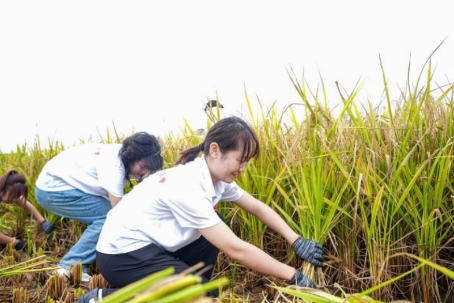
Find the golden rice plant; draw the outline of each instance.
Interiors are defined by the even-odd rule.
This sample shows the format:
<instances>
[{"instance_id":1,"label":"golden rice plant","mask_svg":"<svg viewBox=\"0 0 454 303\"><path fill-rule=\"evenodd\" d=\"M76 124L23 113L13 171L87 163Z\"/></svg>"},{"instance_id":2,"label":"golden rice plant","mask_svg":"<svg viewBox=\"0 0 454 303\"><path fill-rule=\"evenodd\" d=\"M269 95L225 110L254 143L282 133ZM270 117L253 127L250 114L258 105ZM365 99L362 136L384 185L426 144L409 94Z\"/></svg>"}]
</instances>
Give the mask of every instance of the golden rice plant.
<instances>
[{"instance_id":1,"label":"golden rice plant","mask_svg":"<svg viewBox=\"0 0 454 303\"><path fill-rule=\"evenodd\" d=\"M304 270L316 280L326 294L344 299L350 294L358 294L355 299L390 301L397 297L416 302L442 302L452 295L453 287L448 275L429 264L436 264L453 271L454 205L454 172L452 168L454 127L453 84L441 85L435 82L432 67L429 59L414 84L408 79L396 98L391 95L384 66L381 62L384 96L382 108L374 107L371 101L361 104L358 99L361 83L347 94L339 85L340 105L335 116L328 106L328 96L323 84L314 91L309 88L305 78L300 79L290 70L289 77L299 101L281 110L273 106L266 108L257 99L258 107L245 94L246 111L244 118L252 124L259 138L262 149L259 158L250 162L247 171L236 180L244 189L274 209L300 234L324 244L325 266L317 271L295 257L289 245L255 217L229 203L220 203L218 209L238 236L263 249L282 261ZM18 146L16 151L8 155L0 154L0 173L14 167L26 176L31 189L44 164L64 148L63 143L54 141L43 149L38 138L34 146ZM237 264L221 253L214 272L215 276L229 276L236 292L224 297L232 302L249 301L248 291L257 286L263 287L263 281L283 282L254 273ZM74 221L56 217L43 211L47 218L58 225L55 233L43 241L44 250L54 264L75 241L85 226ZM204 141L187 125L183 132L160 137L166 167L173 166L181 151ZM19 209L2 205L0 227L7 234L25 236L29 230L30 238L35 235L37 229L28 229L30 218ZM103 142L119 142L124 136L115 130L102 136ZM276 295L269 290L264 290L263 301L272 300ZM212 115L207 121L207 128L221 116ZM37 248L29 250L30 257L37 253ZM29 199L36 205L32 189ZM24 255L11 253L15 260ZM426 261L422 263L411 255Z\"/></svg>"},{"instance_id":2,"label":"golden rice plant","mask_svg":"<svg viewBox=\"0 0 454 303\"><path fill-rule=\"evenodd\" d=\"M225 278L220 278L201 285L201 277L196 275L184 273L176 275L172 275L175 269L171 267L144 278L116 291L103 299L104 303L139 303L148 302L169 303L188 302L192 300L197 300L205 298L205 294L209 291L225 286L229 281Z\"/></svg>"},{"instance_id":3,"label":"golden rice plant","mask_svg":"<svg viewBox=\"0 0 454 303\"><path fill-rule=\"evenodd\" d=\"M76 263L73 268L70 269L69 278L70 284L73 285L79 285L81 284L82 276L82 271L83 271L81 263Z\"/></svg>"},{"instance_id":4,"label":"golden rice plant","mask_svg":"<svg viewBox=\"0 0 454 303\"><path fill-rule=\"evenodd\" d=\"M111 288L109 284L104 278L101 274L95 274L97 275L93 275L92 278L89 283L90 289L101 288Z\"/></svg>"},{"instance_id":5,"label":"golden rice plant","mask_svg":"<svg viewBox=\"0 0 454 303\"><path fill-rule=\"evenodd\" d=\"M346 302L358 303L362 302L381 303L387 303L382 301L375 299L369 295L376 292L381 288L394 282L419 269L424 265L426 265L440 272L452 280L454 280L454 271L448 269L435 263L431 262L410 254L401 254L403 253L390 256L389 258L394 258L400 255L405 255L418 261L421 264L414 268L396 277L383 282L375 286L365 290L360 293L356 293L352 294L348 293L344 293L338 297L322 290L316 289L292 287L287 287L287 288L272 286L277 289L282 293L296 297L303 300L303 302L324 303L334 303L338 302L341 303ZM410 303L415 301L400 300L397 302L406 302ZM391 301L396 302L398 301Z\"/></svg>"},{"instance_id":6,"label":"golden rice plant","mask_svg":"<svg viewBox=\"0 0 454 303\"><path fill-rule=\"evenodd\" d=\"M58 273L54 273L49 280L47 286L46 297L55 300L60 300L64 295L66 291L67 287L66 282L66 278L63 276L58 275Z\"/></svg>"},{"instance_id":7,"label":"golden rice plant","mask_svg":"<svg viewBox=\"0 0 454 303\"><path fill-rule=\"evenodd\" d=\"M12 303L28 303L29 299L29 295L26 288L22 287L17 288L13 289L13 294Z\"/></svg>"}]
</instances>

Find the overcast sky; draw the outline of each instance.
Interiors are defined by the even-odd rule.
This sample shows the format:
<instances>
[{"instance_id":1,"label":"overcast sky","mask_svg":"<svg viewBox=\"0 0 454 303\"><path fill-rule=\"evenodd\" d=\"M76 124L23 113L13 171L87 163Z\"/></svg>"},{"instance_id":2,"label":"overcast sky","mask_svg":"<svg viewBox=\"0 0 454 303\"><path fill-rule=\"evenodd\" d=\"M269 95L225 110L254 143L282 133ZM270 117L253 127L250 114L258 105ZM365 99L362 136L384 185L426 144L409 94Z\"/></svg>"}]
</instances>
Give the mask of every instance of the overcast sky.
<instances>
[{"instance_id":1,"label":"overcast sky","mask_svg":"<svg viewBox=\"0 0 454 303\"><path fill-rule=\"evenodd\" d=\"M405 87L410 54L414 81L428 57L441 42L446 40L432 59L439 83L446 84L454 79L454 29L449 1L390 1L337 1L247 1L185 0L171 1L60 1L0 1L0 151L9 152L17 144L32 143L37 134L44 143L48 138L61 139L67 146L91 136L97 141L98 128L102 134L114 124L121 133L129 135L133 131L147 131L159 135L170 131L177 132L185 117L195 126L203 117L203 107L207 100L218 97L228 114L238 114L246 105L245 90L255 106L258 98L266 107L276 102L278 110L294 102L301 102L288 77L287 71L291 66L301 81L303 73L314 91L320 83L319 73L327 87L329 104L333 107L341 101L334 87L336 80L349 92L360 78L365 83L359 101L379 102L383 88L379 60L381 56L391 88L392 98L398 99L398 86Z\"/></svg>"}]
</instances>

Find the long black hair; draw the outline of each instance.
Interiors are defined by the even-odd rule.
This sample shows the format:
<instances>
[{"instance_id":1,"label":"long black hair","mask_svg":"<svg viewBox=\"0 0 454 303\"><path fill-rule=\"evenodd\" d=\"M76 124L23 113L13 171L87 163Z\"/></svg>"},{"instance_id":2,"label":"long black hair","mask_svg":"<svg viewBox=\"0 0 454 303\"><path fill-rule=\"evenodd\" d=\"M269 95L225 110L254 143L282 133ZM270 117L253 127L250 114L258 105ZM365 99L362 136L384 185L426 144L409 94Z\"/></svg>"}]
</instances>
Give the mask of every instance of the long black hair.
<instances>
[{"instance_id":1,"label":"long black hair","mask_svg":"<svg viewBox=\"0 0 454 303\"><path fill-rule=\"evenodd\" d=\"M200 152L203 152L206 157L209 153L210 143L217 143L222 153L224 154L232 150L237 150L242 145L243 150L242 155L242 161L247 161L258 156L260 148L258 139L252 127L239 117L229 117L220 120L211 127L207 134L204 142L195 147L186 150L182 152L180 157L176 164L184 164L193 160L198 156Z\"/></svg>"},{"instance_id":2,"label":"long black hair","mask_svg":"<svg viewBox=\"0 0 454 303\"><path fill-rule=\"evenodd\" d=\"M132 184L129 177L130 173L131 166L137 161L144 159L146 164L148 168L153 173L161 169L163 165L163 158L161 154L161 147L158 140L155 136L150 134L146 132L139 132L125 139L119 152L120 157L126 171L126 179Z\"/></svg>"}]
</instances>

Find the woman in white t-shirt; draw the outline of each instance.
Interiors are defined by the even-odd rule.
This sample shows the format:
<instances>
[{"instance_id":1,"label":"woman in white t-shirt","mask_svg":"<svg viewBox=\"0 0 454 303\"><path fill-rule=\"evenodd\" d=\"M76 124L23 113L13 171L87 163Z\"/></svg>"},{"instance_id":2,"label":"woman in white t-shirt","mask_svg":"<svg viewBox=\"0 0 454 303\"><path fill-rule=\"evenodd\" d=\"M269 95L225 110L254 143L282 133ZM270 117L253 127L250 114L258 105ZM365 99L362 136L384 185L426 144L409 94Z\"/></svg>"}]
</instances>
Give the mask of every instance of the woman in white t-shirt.
<instances>
[{"instance_id":1,"label":"woman in white t-shirt","mask_svg":"<svg viewBox=\"0 0 454 303\"><path fill-rule=\"evenodd\" d=\"M45 165L36 182L35 193L39 204L48 211L63 217L73 219L88 225L79 240L60 261L57 273L61 275L69 275L69 269L77 263L82 263L84 270L81 281L88 281L92 278L86 272L86 266L94 262L96 257L95 248L103 225L108 212L119 203L123 196L126 183L134 178L139 182L147 175L161 169L163 164L160 145L156 137L145 132L140 132L126 138L122 144L84 144L70 148L58 154Z\"/></svg>"},{"instance_id":2,"label":"woman in white t-shirt","mask_svg":"<svg viewBox=\"0 0 454 303\"><path fill-rule=\"evenodd\" d=\"M246 168L248 161L259 154L259 142L252 128L242 119L235 117L228 117L220 120L210 128L203 143L183 152L175 167L158 172L150 176L124 197L121 204L109 212L97 245L97 265L104 278L115 287L120 288L151 274L172 266L179 273L202 261L208 266L214 267L219 250L250 269L287 280L294 285L315 287L314 282L295 268L278 261L258 248L238 238L215 212L214 208L219 201L230 201L252 214L286 239L298 256L317 266L323 266L323 253L321 244L301 237L271 208L253 197L238 186L234 181ZM106 293L95 289L82 298L79 302L89 302L89 296L101 297ZM202 274L203 283L211 278L211 269ZM216 297L216 291L210 294ZM199 152L203 152L202 156L198 157Z\"/></svg>"}]
</instances>

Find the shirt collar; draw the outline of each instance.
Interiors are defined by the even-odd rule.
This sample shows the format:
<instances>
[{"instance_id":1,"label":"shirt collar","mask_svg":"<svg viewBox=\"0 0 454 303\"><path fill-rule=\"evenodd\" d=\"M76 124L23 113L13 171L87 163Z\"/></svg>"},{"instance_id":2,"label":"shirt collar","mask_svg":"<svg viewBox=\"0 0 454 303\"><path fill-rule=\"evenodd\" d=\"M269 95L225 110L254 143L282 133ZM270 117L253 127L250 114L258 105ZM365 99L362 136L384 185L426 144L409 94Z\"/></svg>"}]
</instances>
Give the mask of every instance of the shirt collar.
<instances>
[{"instance_id":1,"label":"shirt collar","mask_svg":"<svg viewBox=\"0 0 454 303\"><path fill-rule=\"evenodd\" d=\"M200 157L193 160L198 162L196 163L200 166L202 173L202 186L204 189L211 197L216 198L216 197L220 198L222 196L222 192L223 186L220 184L223 182L217 182L214 186L211 176L204 154Z\"/></svg>"}]
</instances>

